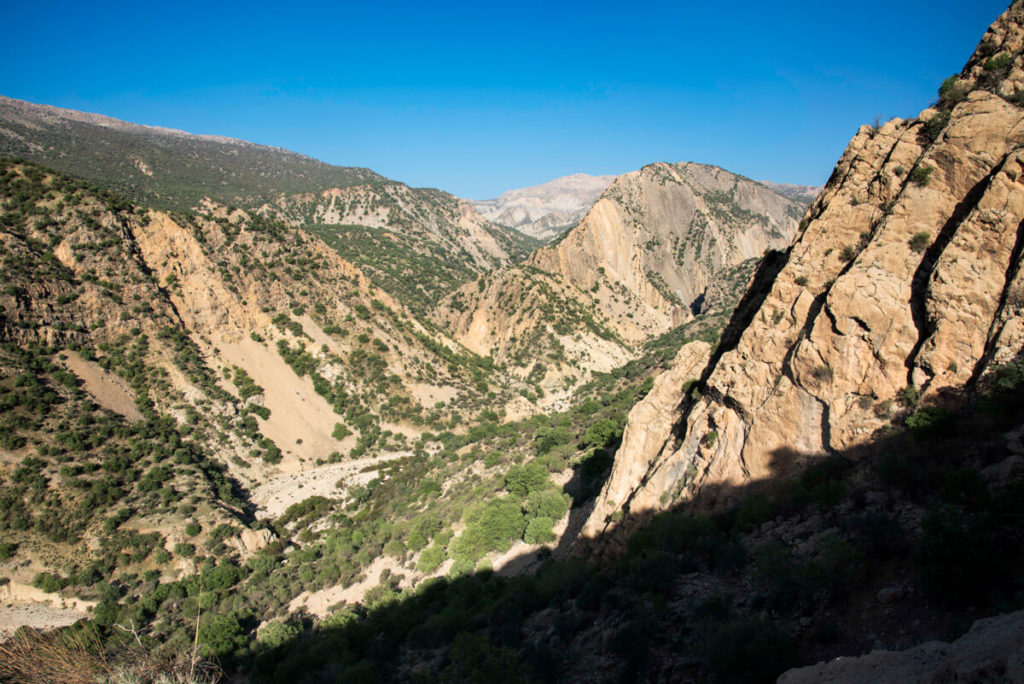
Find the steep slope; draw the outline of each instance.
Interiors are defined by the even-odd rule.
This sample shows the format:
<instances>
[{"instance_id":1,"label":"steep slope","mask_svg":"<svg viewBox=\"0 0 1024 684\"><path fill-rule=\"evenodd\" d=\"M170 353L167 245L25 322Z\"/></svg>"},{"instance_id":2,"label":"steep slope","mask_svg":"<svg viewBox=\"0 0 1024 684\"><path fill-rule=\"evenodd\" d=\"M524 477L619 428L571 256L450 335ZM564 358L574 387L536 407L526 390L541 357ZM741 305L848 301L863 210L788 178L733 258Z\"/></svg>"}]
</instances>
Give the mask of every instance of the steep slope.
<instances>
[{"instance_id":1,"label":"steep slope","mask_svg":"<svg viewBox=\"0 0 1024 684\"><path fill-rule=\"evenodd\" d=\"M427 428L440 431L460 426L490 398L510 407L526 403L495 369L419 323L402 306L320 240L299 229L214 204L191 216L135 208L123 199L25 162L0 165L0 233L4 278L0 302L0 520L6 542L20 547L18 562L2 567L8 577L21 585L74 564L112 577L111 565L175 576L194 569L189 559L198 540L226 558L252 553L255 518L277 513L323 488L340 499L375 478L381 465L411 452L411 443ZM218 538L186 539L180 531L189 518ZM139 545L131 559L117 560L125 545ZM80 584L74 573L64 583ZM236 550L223 550L233 538Z\"/></svg>"},{"instance_id":2,"label":"steep slope","mask_svg":"<svg viewBox=\"0 0 1024 684\"><path fill-rule=\"evenodd\" d=\"M495 199L471 201L472 207L486 218L498 224L511 227L540 240L549 240L578 223L615 178L613 175L595 176L579 173L556 179L539 185L507 191Z\"/></svg>"},{"instance_id":3,"label":"steep slope","mask_svg":"<svg viewBox=\"0 0 1024 684\"><path fill-rule=\"evenodd\" d=\"M535 251L522 267L501 270L464 287L446 299L434 317L462 343L480 354L489 354L500 360L531 356L560 360L564 349L595 349L594 361L588 361L582 353L564 355L577 370L565 370L559 377L606 369L633 355L636 346L692 319L706 309L704 299L712 282L731 273L738 279L729 286L741 291L747 271L735 267L760 258L767 250L785 248L795 232L803 207L757 183L712 166L658 163L616 179L581 222L556 243ZM551 311L578 310L573 320L559 321ZM523 293L524 283L543 283L532 296Z\"/></svg>"},{"instance_id":4,"label":"steep slope","mask_svg":"<svg viewBox=\"0 0 1024 684\"><path fill-rule=\"evenodd\" d=\"M219 136L195 135L171 129L138 125L95 114L30 103L0 96L0 156L23 158L103 185L146 205L179 210L193 209L205 196L225 204L248 206L273 200L283 193L306 192L382 179L369 169L333 166L290 151Z\"/></svg>"},{"instance_id":5,"label":"steep slope","mask_svg":"<svg viewBox=\"0 0 1024 684\"><path fill-rule=\"evenodd\" d=\"M598 536L624 518L623 530L656 511L700 495L713 502L717 491L782 474L809 457L857 446L888 427L898 405L941 411L951 390L971 389L991 366L1017 358L1024 344L1024 283L1020 260L1024 242L1024 163L1021 101L1024 6L1017 2L993 25L962 72L943 83L938 104L913 121L894 120L877 129L863 126L845 151L825 189L812 206L794 245L775 267L765 269L734 318L732 331L705 370L686 373L700 385L688 394L678 382L672 401L663 401L658 411L667 418L652 434L645 425L647 408L638 407L629 423L610 478L583 532Z\"/></svg>"},{"instance_id":6,"label":"steep slope","mask_svg":"<svg viewBox=\"0 0 1024 684\"><path fill-rule=\"evenodd\" d=\"M257 213L277 218L295 226L302 226L318 235L343 256L364 268L377 284L422 314L442 296L481 273L522 259L539 243L511 229L494 225L475 212L468 202L438 190L413 188L392 181L380 181L343 188L333 188L321 192L284 196L259 208Z\"/></svg>"}]
</instances>

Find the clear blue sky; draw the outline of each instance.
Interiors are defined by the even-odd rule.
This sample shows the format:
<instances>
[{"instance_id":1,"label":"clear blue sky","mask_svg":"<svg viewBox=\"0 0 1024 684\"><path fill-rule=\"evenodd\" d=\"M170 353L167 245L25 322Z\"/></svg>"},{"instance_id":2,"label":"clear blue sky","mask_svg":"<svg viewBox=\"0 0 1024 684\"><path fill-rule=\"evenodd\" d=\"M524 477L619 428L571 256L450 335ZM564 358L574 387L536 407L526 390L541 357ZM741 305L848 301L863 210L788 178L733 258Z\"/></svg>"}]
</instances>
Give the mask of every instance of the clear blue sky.
<instances>
[{"instance_id":1,"label":"clear blue sky","mask_svg":"<svg viewBox=\"0 0 1024 684\"><path fill-rule=\"evenodd\" d=\"M140 123L229 136L292 149L335 164L365 166L412 185L438 187L476 200L571 173L621 173L658 160L710 162L754 178L810 184L823 183L856 128L877 116L914 116L933 99L940 80L961 68L989 24L1009 5L1008 0L914 0L866 3L749 1L452 3L424 2L122 3L37 1L6 4L3 10L4 38L0 43L0 95L94 112Z\"/></svg>"}]
</instances>

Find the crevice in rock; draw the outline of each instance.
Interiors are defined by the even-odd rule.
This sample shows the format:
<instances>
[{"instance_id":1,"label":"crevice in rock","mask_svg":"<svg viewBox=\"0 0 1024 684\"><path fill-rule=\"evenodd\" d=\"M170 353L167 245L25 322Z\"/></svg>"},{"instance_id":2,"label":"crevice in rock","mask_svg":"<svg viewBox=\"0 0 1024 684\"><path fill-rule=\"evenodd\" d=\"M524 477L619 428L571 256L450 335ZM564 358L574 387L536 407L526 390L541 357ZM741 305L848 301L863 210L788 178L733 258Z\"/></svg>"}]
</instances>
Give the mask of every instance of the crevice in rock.
<instances>
[{"instance_id":1,"label":"crevice in rock","mask_svg":"<svg viewBox=\"0 0 1024 684\"><path fill-rule=\"evenodd\" d=\"M1021 269L1021 259L1024 252L1024 219L1017 227L1017 234L1004 277L1004 285L987 335L985 350L973 368L971 377L968 382L968 386L975 386L985 369L990 364L995 352L995 344L1001 330L1000 320L1009 300L1011 288Z\"/></svg>"},{"instance_id":2,"label":"crevice in rock","mask_svg":"<svg viewBox=\"0 0 1024 684\"><path fill-rule=\"evenodd\" d=\"M912 385L912 378L918 355L925 342L934 332L934 326L928 319L927 307L928 285L938 261L963 222L977 206L987 190L992 180L1001 170L1005 161L1005 156L990 172L970 189L962 201L957 204L933 243L926 250L912 278L910 303L912 318L918 333L918 337L905 362L907 370L907 386Z\"/></svg>"}]
</instances>

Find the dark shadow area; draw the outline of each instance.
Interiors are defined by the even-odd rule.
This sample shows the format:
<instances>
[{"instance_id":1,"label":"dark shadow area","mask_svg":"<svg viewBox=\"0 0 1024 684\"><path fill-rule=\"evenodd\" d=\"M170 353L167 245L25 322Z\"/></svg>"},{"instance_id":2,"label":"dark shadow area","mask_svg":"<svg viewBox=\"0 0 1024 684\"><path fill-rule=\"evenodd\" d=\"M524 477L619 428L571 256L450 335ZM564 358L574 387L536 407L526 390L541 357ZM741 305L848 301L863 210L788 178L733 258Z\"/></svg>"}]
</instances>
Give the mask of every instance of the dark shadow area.
<instances>
[{"instance_id":1,"label":"dark shadow area","mask_svg":"<svg viewBox=\"0 0 1024 684\"><path fill-rule=\"evenodd\" d=\"M254 682L416 682L651 681L768 682L789 667L881 648L906 648L926 640L955 638L979 618L1024 607L1024 462L1018 430L1024 421L1024 362L1000 367L956 412L937 406L908 407L894 416L894 424L868 444L825 456L781 448L774 455L771 476L741 487L708 488L703 498L740 502L727 510L712 512L691 501L652 517L634 531L612 568L577 558L531 556L522 560L535 571L508 577L488 571L428 581L412 592L378 591L361 606L343 608L325 620L293 619L276 642L263 638L224 662L227 669L245 672ZM587 512L576 508L578 525Z\"/></svg>"}]
</instances>

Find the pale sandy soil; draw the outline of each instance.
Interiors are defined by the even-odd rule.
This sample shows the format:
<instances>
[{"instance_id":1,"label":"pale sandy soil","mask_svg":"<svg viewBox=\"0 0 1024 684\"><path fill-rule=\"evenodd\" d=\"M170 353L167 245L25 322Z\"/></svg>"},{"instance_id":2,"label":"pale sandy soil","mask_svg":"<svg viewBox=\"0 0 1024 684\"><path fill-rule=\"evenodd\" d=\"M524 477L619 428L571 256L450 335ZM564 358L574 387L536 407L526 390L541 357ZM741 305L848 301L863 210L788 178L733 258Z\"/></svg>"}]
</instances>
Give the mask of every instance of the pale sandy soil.
<instances>
[{"instance_id":1,"label":"pale sandy soil","mask_svg":"<svg viewBox=\"0 0 1024 684\"><path fill-rule=\"evenodd\" d=\"M353 460L312 468L300 473L283 473L271 477L251 490L251 498L258 505L257 518L278 517L291 505L316 495L332 498L339 498L345 495L347 487L365 484L377 476L377 471L359 472L368 466L378 464L409 455L408 451L381 455L377 457ZM340 480L344 480L347 486L339 489L335 484Z\"/></svg>"},{"instance_id":2,"label":"pale sandy soil","mask_svg":"<svg viewBox=\"0 0 1024 684\"><path fill-rule=\"evenodd\" d=\"M379 580L380 574L384 569L388 569L393 574L403 574L407 573L397 560L388 556L382 556L375 559L364 573L366 579L347 586L338 585L313 592L304 592L296 597L288 604L289 613L303 607L311 614L322 618L331 614L330 607L342 601L355 604L361 601L366 591L380 584Z\"/></svg>"},{"instance_id":3,"label":"pale sandy soil","mask_svg":"<svg viewBox=\"0 0 1024 684\"><path fill-rule=\"evenodd\" d=\"M47 629L69 625L88 616L87 609L93 607L96 603L72 598L65 599L53 594L48 594L28 585L12 582L0 588L0 640L9 638L20 626L27 626L39 629Z\"/></svg>"},{"instance_id":4,"label":"pale sandy soil","mask_svg":"<svg viewBox=\"0 0 1024 684\"><path fill-rule=\"evenodd\" d=\"M118 376L105 370L96 363L85 360L75 352L66 350L61 353L65 357L64 365L83 381L85 389L100 406L120 414L130 421L142 420L142 415L135 404L135 395L128 383Z\"/></svg>"},{"instance_id":5,"label":"pale sandy soil","mask_svg":"<svg viewBox=\"0 0 1024 684\"><path fill-rule=\"evenodd\" d=\"M343 444L331 436L335 423L343 422L326 400L315 392L311 378L297 376L275 350L247 337L234 342L215 340L215 345L226 362L243 368L264 391L264 405L272 412L268 421L259 420L261 432L276 443L283 453L283 459L277 468L287 473L296 473L311 467L317 458L326 458L333 451L343 451Z\"/></svg>"}]
</instances>

